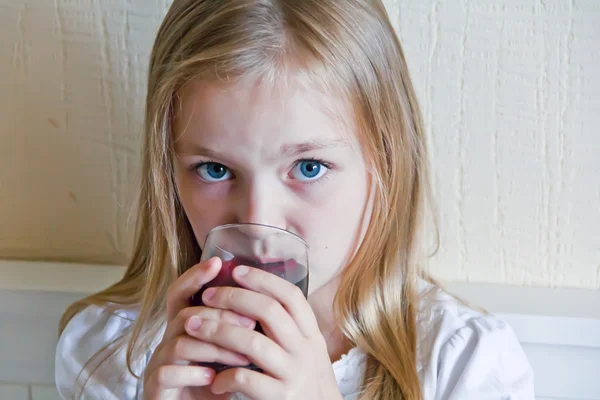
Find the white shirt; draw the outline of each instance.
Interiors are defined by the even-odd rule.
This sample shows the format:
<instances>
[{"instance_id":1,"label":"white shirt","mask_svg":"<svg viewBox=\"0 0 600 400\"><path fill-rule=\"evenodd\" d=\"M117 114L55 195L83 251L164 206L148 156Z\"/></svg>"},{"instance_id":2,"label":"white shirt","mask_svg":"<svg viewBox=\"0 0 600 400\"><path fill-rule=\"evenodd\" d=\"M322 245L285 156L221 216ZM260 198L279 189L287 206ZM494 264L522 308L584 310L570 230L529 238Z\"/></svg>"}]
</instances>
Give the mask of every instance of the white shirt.
<instances>
[{"instance_id":1,"label":"white shirt","mask_svg":"<svg viewBox=\"0 0 600 400\"><path fill-rule=\"evenodd\" d=\"M417 319L418 330L417 367L424 400L461 400L466 399L489 400L534 400L533 373L524 353L511 328L506 322L490 314L484 314L464 305L448 294L428 283L422 282L422 307ZM136 311L111 312L98 306L90 306L75 316L66 327L58 342L55 363L55 378L58 391L64 400L77 398L79 391L75 387L75 382L83 367L92 355L108 343L123 334L136 318ZM120 350L92 374L82 395L82 399L125 400L141 399L141 384L132 376L126 373L125 350ZM366 363L366 356L361 350L355 348L332 365L343 400L358 400ZM140 376L149 357L135 363L132 368Z\"/></svg>"}]
</instances>

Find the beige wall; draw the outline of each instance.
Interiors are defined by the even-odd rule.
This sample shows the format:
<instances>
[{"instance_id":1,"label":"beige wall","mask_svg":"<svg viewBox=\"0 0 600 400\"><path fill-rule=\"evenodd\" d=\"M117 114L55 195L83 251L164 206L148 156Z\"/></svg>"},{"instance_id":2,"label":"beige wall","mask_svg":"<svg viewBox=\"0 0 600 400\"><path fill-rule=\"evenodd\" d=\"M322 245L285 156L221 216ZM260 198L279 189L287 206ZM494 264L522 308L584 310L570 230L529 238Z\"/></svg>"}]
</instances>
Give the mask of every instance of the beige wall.
<instances>
[{"instance_id":1,"label":"beige wall","mask_svg":"<svg viewBox=\"0 0 600 400\"><path fill-rule=\"evenodd\" d=\"M429 130L442 223L442 247L434 262L434 271L444 279L529 285L600 288L600 72L600 2L555 0L442 1L390 0L386 3L401 35ZM138 170L146 66L153 36L169 2L165 0L0 0L0 258L31 259L124 264L130 251L133 220L130 216Z\"/></svg>"}]
</instances>

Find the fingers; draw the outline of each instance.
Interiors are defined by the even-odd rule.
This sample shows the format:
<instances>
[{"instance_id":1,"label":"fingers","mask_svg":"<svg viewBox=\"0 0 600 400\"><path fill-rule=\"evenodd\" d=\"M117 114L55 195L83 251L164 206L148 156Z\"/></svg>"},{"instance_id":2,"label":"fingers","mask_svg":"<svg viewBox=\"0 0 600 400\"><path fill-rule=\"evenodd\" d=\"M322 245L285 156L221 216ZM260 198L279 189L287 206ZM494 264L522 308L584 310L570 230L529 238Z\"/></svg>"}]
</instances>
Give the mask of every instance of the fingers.
<instances>
[{"instance_id":1,"label":"fingers","mask_svg":"<svg viewBox=\"0 0 600 400\"><path fill-rule=\"evenodd\" d=\"M211 320L220 321L234 325L236 325L250 329L254 329L256 325L256 321L238 314L232 311L207 307L188 307L183 309L182 309L168 325L163 336L163 341L167 341L172 339L185 333L185 324L188 319L196 317L207 320Z\"/></svg>"},{"instance_id":2,"label":"fingers","mask_svg":"<svg viewBox=\"0 0 600 400\"><path fill-rule=\"evenodd\" d=\"M163 365L158 368L147 378L145 386L158 394L162 391L172 389L177 389L187 387L197 387L210 385L214 378L215 374L214 370L205 367L195 366L167 365Z\"/></svg>"},{"instance_id":3,"label":"fingers","mask_svg":"<svg viewBox=\"0 0 600 400\"><path fill-rule=\"evenodd\" d=\"M186 327L194 327L198 321L210 321L217 325L234 326L247 332L252 332L257 322L232 311L207 307L190 307L190 298L206 284L216 277L222 266L220 259L215 257L194 266L179 277L167 290L167 326L161 342L155 351L145 372L145 388L159 397L168 396L178 390L187 387L198 387L210 385L215 375L214 369L197 365L193 363L216 363L234 366L244 366L250 363L248 358L230 349L220 347L217 343L199 340L186 334Z\"/></svg>"},{"instance_id":4,"label":"fingers","mask_svg":"<svg viewBox=\"0 0 600 400\"><path fill-rule=\"evenodd\" d=\"M163 340L156 349L146 369L146 374L151 377L158 373L158 383L163 382L162 373L169 373L179 371L183 371L187 374L194 373L180 368L173 370L166 367L170 366L193 367L188 363L216 363L234 366L244 366L250 363L247 357L233 351L209 342L199 340L186 334L184 326L194 327L196 321L201 319L194 315L185 320L186 313L182 312L180 318L181 322L178 329L171 329L170 335L179 330L183 331L181 335L168 339L163 336ZM199 308L200 314L215 317L208 320L217 325L235 326L221 320L226 319L235 319L239 317L233 313L226 313L204 307L195 307L197 313ZM185 378L181 381L172 381L171 385L177 386L180 382L184 382ZM238 326L242 330L253 332L250 328ZM163 368L163 372L155 372ZM253 327L255 322L251 321ZM228 317L223 318L224 314Z\"/></svg>"},{"instance_id":5,"label":"fingers","mask_svg":"<svg viewBox=\"0 0 600 400\"><path fill-rule=\"evenodd\" d=\"M181 362L194 362L217 363L234 366L244 366L250 364L249 360L245 357L229 350L219 347L211 343L203 342L189 336L185 335L176 338L163 347L157 361L159 365L168 364L175 364Z\"/></svg>"},{"instance_id":6,"label":"fingers","mask_svg":"<svg viewBox=\"0 0 600 400\"><path fill-rule=\"evenodd\" d=\"M298 393L294 396L287 397L283 395L283 386L281 382L267 375L251 370L239 368L224 371L216 375L210 389L214 394L233 393L241 393L248 397L253 399L270 400L278 400L284 398L303 398L302 394Z\"/></svg>"},{"instance_id":7,"label":"fingers","mask_svg":"<svg viewBox=\"0 0 600 400\"><path fill-rule=\"evenodd\" d=\"M238 266L233 272L233 277L240 286L265 295L275 300L283 306L283 307L292 318L300 331L306 337L310 337L321 334L314 314L302 291L295 285L280 278L273 274L254 268L249 268L245 266ZM244 314L254 318L256 316L249 314Z\"/></svg>"},{"instance_id":8,"label":"fingers","mask_svg":"<svg viewBox=\"0 0 600 400\"><path fill-rule=\"evenodd\" d=\"M295 322L282 305L272 298L265 295L241 288L223 287L217 288L210 288L205 291L202 298L205 305L216 308L233 310L235 312L260 321L261 326L266 334L282 346L287 351L292 352L300 339L304 339L299 331Z\"/></svg>"},{"instance_id":9,"label":"fingers","mask_svg":"<svg viewBox=\"0 0 600 400\"><path fill-rule=\"evenodd\" d=\"M258 332L228 324L221 324L215 321L205 320L199 325L189 323L185 325L187 334L203 341L245 356L257 366L275 376L285 378L279 374L288 369L292 357L270 338Z\"/></svg>"},{"instance_id":10,"label":"fingers","mask_svg":"<svg viewBox=\"0 0 600 400\"><path fill-rule=\"evenodd\" d=\"M256 325L255 321L228 310L223 310L206 307L187 307L180 311L177 315L167 326L156 356L153 365L175 364L181 362L215 362L227 365L240 366L249 364L248 359L241 355L219 347L213 344L200 341L187 335L185 325L194 326L198 321L209 320L217 324L235 325L247 330L252 330Z\"/></svg>"},{"instance_id":11,"label":"fingers","mask_svg":"<svg viewBox=\"0 0 600 400\"><path fill-rule=\"evenodd\" d=\"M170 286L167 291L167 302L166 306L167 318L167 322L171 321L179 312L182 309L189 306L190 298L203 286L216 277L222 265L221 261L218 257L214 257L192 267L185 272L174 282Z\"/></svg>"}]
</instances>

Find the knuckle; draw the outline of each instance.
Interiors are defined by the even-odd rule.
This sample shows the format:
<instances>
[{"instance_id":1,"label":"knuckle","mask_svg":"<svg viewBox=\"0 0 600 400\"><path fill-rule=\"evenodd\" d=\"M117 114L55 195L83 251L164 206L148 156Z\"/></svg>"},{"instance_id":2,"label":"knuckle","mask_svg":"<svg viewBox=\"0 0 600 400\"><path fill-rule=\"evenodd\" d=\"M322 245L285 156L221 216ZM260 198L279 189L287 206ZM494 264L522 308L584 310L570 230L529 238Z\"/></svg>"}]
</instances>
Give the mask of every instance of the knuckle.
<instances>
[{"instance_id":1,"label":"knuckle","mask_svg":"<svg viewBox=\"0 0 600 400\"><path fill-rule=\"evenodd\" d=\"M219 310L218 319L220 321L224 323L235 325L239 325L238 320L237 314L229 310Z\"/></svg>"},{"instance_id":2,"label":"knuckle","mask_svg":"<svg viewBox=\"0 0 600 400\"><path fill-rule=\"evenodd\" d=\"M160 387L167 386L170 381L171 381L172 377L171 371L169 367L164 365L159 367L158 367L154 374L155 382L158 387Z\"/></svg>"},{"instance_id":3,"label":"knuckle","mask_svg":"<svg viewBox=\"0 0 600 400\"><path fill-rule=\"evenodd\" d=\"M200 327L198 332L200 337L203 338L208 338L215 337L219 332L219 324L214 321L209 320L205 320Z\"/></svg>"},{"instance_id":4,"label":"knuckle","mask_svg":"<svg viewBox=\"0 0 600 400\"><path fill-rule=\"evenodd\" d=\"M283 300L282 303L286 309L292 308L296 305L300 304L306 300L303 292L297 286L293 286L289 291L286 296Z\"/></svg>"},{"instance_id":5,"label":"knuckle","mask_svg":"<svg viewBox=\"0 0 600 400\"><path fill-rule=\"evenodd\" d=\"M300 288L294 285L292 289L290 289L290 293L292 300L296 302L299 301L303 301L306 299L305 298L304 294Z\"/></svg>"},{"instance_id":6,"label":"knuckle","mask_svg":"<svg viewBox=\"0 0 600 400\"><path fill-rule=\"evenodd\" d=\"M281 394L281 400L290 400L295 398L293 393L292 391L288 389L284 389Z\"/></svg>"},{"instance_id":7,"label":"knuckle","mask_svg":"<svg viewBox=\"0 0 600 400\"><path fill-rule=\"evenodd\" d=\"M217 347L214 352L211 353L212 359L208 361L215 362L227 359L228 355L229 355L229 351L226 350L219 347Z\"/></svg>"},{"instance_id":8,"label":"knuckle","mask_svg":"<svg viewBox=\"0 0 600 400\"><path fill-rule=\"evenodd\" d=\"M236 386L237 387L242 387L246 386L247 380L246 372L244 369L240 368L236 368L233 373L232 379Z\"/></svg>"},{"instance_id":9,"label":"knuckle","mask_svg":"<svg viewBox=\"0 0 600 400\"><path fill-rule=\"evenodd\" d=\"M236 296L236 291L231 288L222 288L221 291L217 290L216 295L217 296L218 296L220 291L223 299L224 300L225 300L227 304L230 304L235 300Z\"/></svg>"},{"instance_id":10,"label":"knuckle","mask_svg":"<svg viewBox=\"0 0 600 400\"><path fill-rule=\"evenodd\" d=\"M260 334L252 334L249 340L248 346L252 353L256 354L260 354L264 352L263 338L258 335Z\"/></svg>"},{"instance_id":11,"label":"knuckle","mask_svg":"<svg viewBox=\"0 0 600 400\"><path fill-rule=\"evenodd\" d=\"M265 311L267 316L271 316L278 315L281 311L282 307L281 306L278 302L274 300L271 300L266 303L265 307Z\"/></svg>"},{"instance_id":12,"label":"knuckle","mask_svg":"<svg viewBox=\"0 0 600 400\"><path fill-rule=\"evenodd\" d=\"M216 316L218 320L222 321L226 321L230 320L230 312L226 310L223 310L219 309Z\"/></svg>"}]
</instances>

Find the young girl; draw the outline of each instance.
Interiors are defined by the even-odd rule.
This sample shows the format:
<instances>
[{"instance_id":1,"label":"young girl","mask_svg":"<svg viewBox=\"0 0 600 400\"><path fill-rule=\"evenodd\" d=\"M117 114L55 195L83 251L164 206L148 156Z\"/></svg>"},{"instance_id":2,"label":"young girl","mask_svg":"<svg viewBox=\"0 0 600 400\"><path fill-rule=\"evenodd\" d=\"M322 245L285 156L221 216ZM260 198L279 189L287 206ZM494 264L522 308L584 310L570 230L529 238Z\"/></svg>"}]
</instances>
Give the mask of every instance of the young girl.
<instances>
[{"instance_id":1,"label":"young girl","mask_svg":"<svg viewBox=\"0 0 600 400\"><path fill-rule=\"evenodd\" d=\"M62 398L127 399L349 399L533 399L532 373L525 356L510 327L496 317L471 309L443 291L420 267L424 258L423 225L429 193L426 141L421 115L400 44L380 0L175 0L158 33L150 62L147 100L142 183L134 255L120 282L69 307L62 320L56 359L56 382ZM204 307L190 307L190 297L216 276L222 264L218 258L198 263L206 234L217 225L239 222L267 224L290 230L304 238L310 246L311 281L308 300L290 283L257 269L238 267L233 274L242 288L214 288L203 293ZM218 374L198 362L216 362L242 367L253 362L265 373L234 367ZM252 330L258 321L267 334Z\"/></svg>"}]
</instances>

